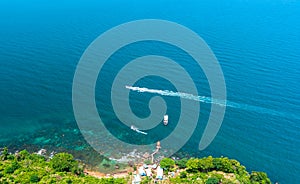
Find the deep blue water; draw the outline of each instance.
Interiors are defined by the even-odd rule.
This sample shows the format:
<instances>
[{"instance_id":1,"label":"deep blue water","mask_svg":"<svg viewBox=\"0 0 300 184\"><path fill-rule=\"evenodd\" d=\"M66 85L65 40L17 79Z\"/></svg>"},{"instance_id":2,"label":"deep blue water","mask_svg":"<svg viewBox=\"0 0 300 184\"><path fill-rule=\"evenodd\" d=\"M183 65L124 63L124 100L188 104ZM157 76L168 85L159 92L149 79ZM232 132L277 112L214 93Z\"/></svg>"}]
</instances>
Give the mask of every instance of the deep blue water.
<instances>
[{"instance_id":1,"label":"deep blue water","mask_svg":"<svg viewBox=\"0 0 300 184\"><path fill-rule=\"evenodd\" d=\"M41 143L35 136L37 132L42 132L52 139L51 134L70 122L76 127L72 106L72 82L77 63L87 46L98 36L105 31L122 23L138 19L152 18L173 21L188 27L200 35L212 49L219 61L223 71L226 83L228 100L239 107L227 107L223 124L216 138L208 148L201 152L197 151L198 144L209 114L210 104L201 103L201 117L194 135L182 150L202 156L226 156L237 159L250 170L259 170L267 172L271 179L283 183L299 183L300 159L300 86L300 2L284 0L268 1L264 0L248 1L237 0L229 1L150 1L146 2L132 1L57 1L15 1L0 1L0 124L0 138L1 146L5 145L16 146L14 140L18 139L18 144L23 146ZM104 84L97 84L96 95L98 111L108 119L116 121L108 126L119 125L109 103L108 93L114 76L123 62L127 62L139 56L150 54L167 56L177 61L189 72L196 83L200 95L211 96L207 80L201 69L187 63L191 58L183 52L167 44L150 42L133 44L121 49L111 57L110 61L114 63L114 67L108 62L101 75L108 79ZM133 112L142 118L150 114L147 108L149 100L154 94L140 93L132 91L130 95ZM140 81L136 85L153 89L175 90L173 85L162 79L150 77ZM171 107L168 111L172 122L178 121L179 97L165 97ZM162 136L158 133L159 127L153 131L153 137ZM151 134L145 142L151 142ZM171 125L168 134L175 125ZM69 149L80 149L72 146ZM169 66L161 66L163 70ZM44 139L45 144L50 142ZM119 134L118 129L114 133Z\"/></svg>"}]
</instances>

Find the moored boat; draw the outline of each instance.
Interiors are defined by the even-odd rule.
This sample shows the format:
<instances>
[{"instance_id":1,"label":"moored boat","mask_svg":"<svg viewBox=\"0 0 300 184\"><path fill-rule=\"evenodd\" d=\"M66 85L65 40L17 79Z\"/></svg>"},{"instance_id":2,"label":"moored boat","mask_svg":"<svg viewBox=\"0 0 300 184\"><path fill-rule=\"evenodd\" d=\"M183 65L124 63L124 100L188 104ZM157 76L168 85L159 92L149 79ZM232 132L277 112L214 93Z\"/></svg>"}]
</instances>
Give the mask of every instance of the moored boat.
<instances>
[{"instance_id":1,"label":"moored boat","mask_svg":"<svg viewBox=\"0 0 300 184\"><path fill-rule=\"evenodd\" d=\"M168 123L168 115L164 115L163 121L164 125L167 125Z\"/></svg>"}]
</instances>

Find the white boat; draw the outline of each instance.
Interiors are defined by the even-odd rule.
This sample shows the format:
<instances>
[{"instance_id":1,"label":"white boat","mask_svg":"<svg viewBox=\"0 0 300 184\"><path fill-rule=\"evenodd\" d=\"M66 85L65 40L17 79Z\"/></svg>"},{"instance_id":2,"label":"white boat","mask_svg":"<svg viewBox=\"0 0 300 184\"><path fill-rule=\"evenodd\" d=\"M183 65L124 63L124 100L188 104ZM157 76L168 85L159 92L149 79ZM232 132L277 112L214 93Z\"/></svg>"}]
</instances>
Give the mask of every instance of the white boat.
<instances>
[{"instance_id":1,"label":"white boat","mask_svg":"<svg viewBox=\"0 0 300 184\"><path fill-rule=\"evenodd\" d=\"M164 115L163 121L164 125L167 125L168 123L168 115Z\"/></svg>"},{"instance_id":2,"label":"white boat","mask_svg":"<svg viewBox=\"0 0 300 184\"><path fill-rule=\"evenodd\" d=\"M131 125L131 129L135 131L138 130L137 127L136 127L133 125Z\"/></svg>"},{"instance_id":3,"label":"white boat","mask_svg":"<svg viewBox=\"0 0 300 184\"><path fill-rule=\"evenodd\" d=\"M133 125L131 125L131 129L137 132L142 134L147 135L147 133L139 130L138 128Z\"/></svg>"}]
</instances>

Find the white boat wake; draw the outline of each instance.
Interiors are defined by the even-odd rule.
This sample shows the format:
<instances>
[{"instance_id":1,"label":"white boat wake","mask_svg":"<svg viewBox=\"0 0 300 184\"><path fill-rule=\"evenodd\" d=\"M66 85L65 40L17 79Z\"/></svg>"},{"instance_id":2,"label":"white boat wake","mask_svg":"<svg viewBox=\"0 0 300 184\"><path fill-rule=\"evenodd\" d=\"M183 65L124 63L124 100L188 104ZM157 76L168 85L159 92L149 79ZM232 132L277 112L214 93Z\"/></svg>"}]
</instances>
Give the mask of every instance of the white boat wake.
<instances>
[{"instance_id":1,"label":"white boat wake","mask_svg":"<svg viewBox=\"0 0 300 184\"><path fill-rule=\"evenodd\" d=\"M139 87L127 86L127 85L124 87L130 90L142 93L149 93L158 94L164 96L169 96L178 97L186 99L198 101L203 103L214 104L218 105L223 106L240 109L247 111L257 112L257 113L273 115L277 116L286 117L297 119L300 119L300 117L294 114L274 110L262 107L245 104L233 102L231 101L218 99L214 99L209 97L203 96L197 96L192 94L180 92L176 92L167 90L151 89L143 87Z\"/></svg>"},{"instance_id":2,"label":"white boat wake","mask_svg":"<svg viewBox=\"0 0 300 184\"><path fill-rule=\"evenodd\" d=\"M131 129L137 132L137 133L141 133L142 134L147 135L148 133L141 131L136 127L132 125L131 124Z\"/></svg>"},{"instance_id":3,"label":"white boat wake","mask_svg":"<svg viewBox=\"0 0 300 184\"><path fill-rule=\"evenodd\" d=\"M196 96L192 94L180 92L175 92L167 90L149 89L150 88L140 87L126 86L124 87L133 91L150 93L159 94L163 96L169 96L180 97L186 99L198 101L205 103L210 103L217 104L222 106L226 106L226 101L224 100L216 100L209 97L201 96Z\"/></svg>"}]
</instances>

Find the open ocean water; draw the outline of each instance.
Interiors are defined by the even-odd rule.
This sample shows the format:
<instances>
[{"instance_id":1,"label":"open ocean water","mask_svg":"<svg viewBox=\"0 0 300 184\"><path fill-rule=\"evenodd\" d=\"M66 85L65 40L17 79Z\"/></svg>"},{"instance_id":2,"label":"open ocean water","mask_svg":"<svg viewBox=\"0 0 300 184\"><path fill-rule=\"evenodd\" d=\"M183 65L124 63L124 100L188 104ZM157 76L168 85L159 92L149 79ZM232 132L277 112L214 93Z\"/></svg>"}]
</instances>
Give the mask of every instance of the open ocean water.
<instances>
[{"instance_id":1,"label":"open ocean water","mask_svg":"<svg viewBox=\"0 0 300 184\"><path fill-rule=\"evenodd\" d=\"M162 55L171 58L183 66L190 74L197 86L200 96L207 97L201 99L201 113L198 125L192 137L180 152L201 156L225 156L239 160L249 170L265 171L273 181L290 184L300 183L300 86L300 1L276 0L272 1L262 0L245 1L241 0L223 1L131 1L85 1L81 0L51 1L23 1L19 0L9 1L0 1L0 143L0 147L7 145L12 149L25 148L35 150L42 148L55 149L56 151L65 150L76 153L79 158L89 158L86 150L91 149L81 135L77 127L72 108L72 82L77 63L87 46L102 33L115 26L132 20L152 18L173 21L188 27L200 35L212 49L219 61L225 77L228 99L226 113L221 129L212 144L203 151L198 151L198 144L209 115L210 107L210 89L205 76L200 68L191 64L192 57L174 46L158 42L142 42L129 45L121 49L112 55L99 75L107 80L97 82L95 93L98 110L112 133L124 141L133 141L141 136L123 130L114 114L110 100L110 89L114 77L125 63L138 57L150 54ZM164 97L167 102L170 122L176 123L179 117L180 98L186 98L176 94L176 88L168 81L158 77L151 76L138 81L135 86L155 90L149 91L130 90L130 102L133 112L141 118L149 115L148 103L150 98L156 95ZM149 132L149 136L142 141L149 144L168 135L177 124L171 124L167 127L159 126ZM167 66L160 66L159 70L177 73ZM166 133L161 135L161 128ZM108 140L102 140L104 145ZM113 153L103 153L109 156Z\"/></svg>"}]
</instances>

